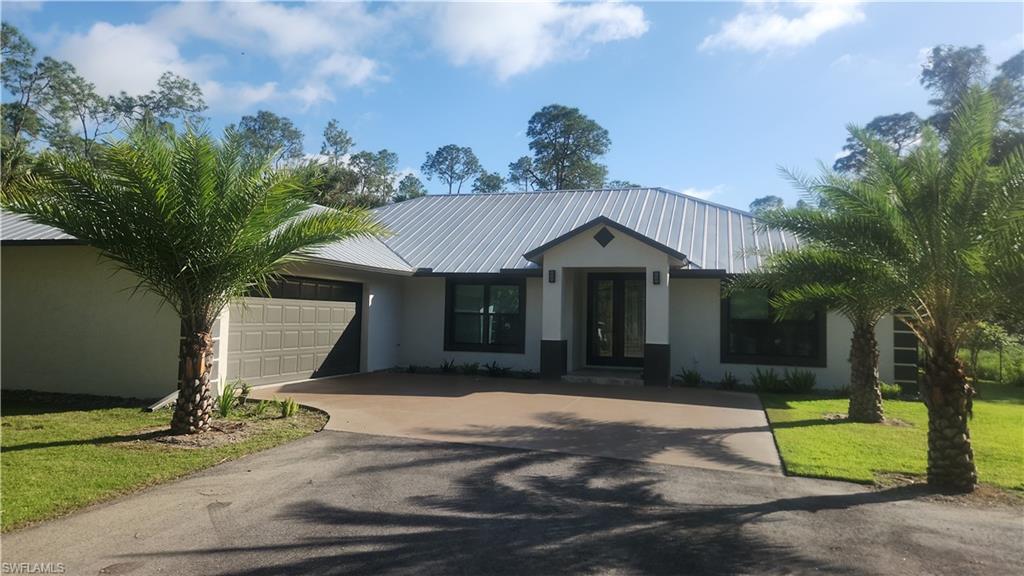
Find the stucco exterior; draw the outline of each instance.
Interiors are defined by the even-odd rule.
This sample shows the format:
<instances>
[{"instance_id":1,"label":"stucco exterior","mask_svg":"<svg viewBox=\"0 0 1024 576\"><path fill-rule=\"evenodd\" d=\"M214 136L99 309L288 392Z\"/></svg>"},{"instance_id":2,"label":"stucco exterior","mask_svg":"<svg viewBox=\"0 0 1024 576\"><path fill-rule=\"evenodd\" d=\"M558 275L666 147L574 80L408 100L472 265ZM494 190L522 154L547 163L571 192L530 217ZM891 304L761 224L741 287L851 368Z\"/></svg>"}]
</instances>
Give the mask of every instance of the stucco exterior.
<instances>
[{"instance_id":1,"label":"stucco exterior","mask_svg":"<svg viewBox=\"0 0 1024 576\"><path fill-rule=\"evenodd\" d=\"M484 363L494 362L507 367L523 370L538 370L542 316L541 295L541 278L526 278L525 348L523 354L484 352L448 351L444 350L445 302L445 279L440 277L403 278L403 298L399 364L438 367L444 360L453 359L458 363Z\"/></svg>"},{"instance_id":2,"label":"stucco exterior","mask_svg":"<svg viewBox=\"0 0 1024 576\"><path fill-rule=\"evenodd\" d=\"M708 380L719 380L727 370L746 384L757 368L774 368L780 375L787 367L720 362L721 312L720 281L716 279L695 279L675 278L671 290L671 319L672 367L675 374L684 367L697 370ZM826 319L826 367L799 367L815 373L819 389L844 387L849 381L849 354L852 325L844 317L830 312ZM880 379L893 383L893 333L891 316L885 316L875 329L880 353Z\"/></svg>"},{"instance_id":3,"label":"stucco exterior","mask_svg":"<svg viewBox=\"0 0 1024 576\"><path fill-rule=\"evenodd\" d=\"M100 259L95 249L82 246L3 246L0 255L0 319L0 378L5 389L30 389L44 391L151 398L159 397L176 390L179 320L175 312L149 293L131 293L138 280L127 272L118 272L112 263Z\"/></svg>"}]
</instances>

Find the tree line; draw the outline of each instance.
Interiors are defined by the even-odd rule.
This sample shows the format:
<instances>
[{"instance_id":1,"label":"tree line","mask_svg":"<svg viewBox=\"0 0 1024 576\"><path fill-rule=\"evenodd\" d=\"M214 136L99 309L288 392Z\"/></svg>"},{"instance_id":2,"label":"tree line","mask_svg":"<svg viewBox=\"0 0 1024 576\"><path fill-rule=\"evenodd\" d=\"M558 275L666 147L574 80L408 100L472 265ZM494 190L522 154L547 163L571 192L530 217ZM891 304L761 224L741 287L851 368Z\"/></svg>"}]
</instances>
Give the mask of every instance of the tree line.
<instances>
[{"instance_id":1,"label":"tree line","mask_svg":"<svg viewBox=\"0 0 1024 576\"><path fill-rule=\"evenodd\" d=\"M14 25L2 24L3 85L4 89L2 136L3 186L27 172L42 151L93 158L99 146L123 137L140 123L162 126L202 125L207 107L201 88L193 80L165 71L153 89L143 94L103 95L68 62L39 56L36 48ZM446 185L448 193L490 193L508 190L570 189L638 186L623 180L607 181L608 168L600 161L612 144L607 130L575 108L555 104L543 107L528 120L529 152L509 164L505 173L485 170L471 147L449 144L427 153L420 170L425 178ZM290 118L262 109L227 126L225 132L237 133L245 158L270 158L275 168L293 170L311 181L315 202L333 206L377 206L425 195L426 188L417 176L398 172L398 154L389 150L357 150L354 139L334 118L324 127L319 155L307 155L304 145L305 134Z\"/></svg>"},{"instance_id":2,"label":"tree line","mask_svg":"<svg viewBox=\"0 0 1024 576\"><path fill-rule=\"evenodd\" d=\"M997 66L995 76L989 77L990 60L983 45L963 46L939 45L930 50L919 75L919 83L932 94L928 104L934 108L930 116L922 118L912 111L877 116L862 127L864 133L888 147L897 157L905 157L919 145L926 127L930 127L941 137L948 135L955 111L970 88L980 86L990 93L994 101L998 119L993 138L993 162L999 162L1024 143L1024 51L1019 52ZM862 173L866 167L870 151L860 138L851 133L847 138L840 156L833 162L832 169L838 173L856 175ZM778 196L768 195L754 200L750 205L750 211L758 215L768 210L784 208L784 200ZM796 207L808 207L810 201L801 199ZM821 199L817 198L812 201L818 203Z\"/></svg>"}]
</instances>

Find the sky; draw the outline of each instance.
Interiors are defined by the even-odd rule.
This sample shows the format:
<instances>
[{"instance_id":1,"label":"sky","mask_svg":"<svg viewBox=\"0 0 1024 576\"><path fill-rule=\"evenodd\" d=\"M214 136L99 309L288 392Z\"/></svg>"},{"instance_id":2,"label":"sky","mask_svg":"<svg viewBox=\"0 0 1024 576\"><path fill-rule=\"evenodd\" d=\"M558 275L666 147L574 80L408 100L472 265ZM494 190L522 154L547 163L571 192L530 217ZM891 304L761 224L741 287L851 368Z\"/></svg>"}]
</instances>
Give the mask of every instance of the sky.
<instances>
[{"instance_id":1,"label":"sky","mask_svg":"<svg viewBox=\"0 0 1024 576\"><path fill-rule=\"evenodd\" d=\"M242 116L264 109L289 117L304 132L306 153L318 153L325 124L333 117L354 137L357 149L397 151L401 170L417 174L427 152L449 143L472 147L486 170L506 173L508 163L529 152L525 129L532 113L554 102L578 108L609 131L613 145L605 158L610 178L669 188L743 209L755 198L774 193L793 204L800 196L778 172L779 166L814 173L820 161L830 165L842 148L848 123L864 124L877 115L909 111L927 116L929 96L917 80L925 52L936 44L985 45L993 67L1024 48L1024 3L726 3L367 3L218 3L2 2L2 19L19 27L44 54L70 61L103 94L148 92L166 69L188 77L203 87L210 130L218 132ZM442 193L441 183L424 181L431 193Z\"/></svg>"}]
</instances>

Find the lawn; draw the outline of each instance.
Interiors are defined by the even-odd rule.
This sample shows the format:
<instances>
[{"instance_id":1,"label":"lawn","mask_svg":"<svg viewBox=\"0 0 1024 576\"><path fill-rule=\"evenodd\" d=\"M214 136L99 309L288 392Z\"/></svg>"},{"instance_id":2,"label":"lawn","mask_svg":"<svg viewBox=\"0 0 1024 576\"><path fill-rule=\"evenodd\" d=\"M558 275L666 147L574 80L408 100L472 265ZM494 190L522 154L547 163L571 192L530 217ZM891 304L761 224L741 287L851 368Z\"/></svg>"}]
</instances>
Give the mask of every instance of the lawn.
<instances>
[{"instance_id":1,"label":"lawn","mask_svg":"<svg viewBox=\"0 0 1024 576\"><path fill-rule=\"evenodd\" d=\"M112 399L71 399L57 395L31 396L4 393L1 420L2 427L0 495L3 532L28 523L63 514L89 504L182 476L191 472L302 437L322 428L326 417L318 412L302 410L293 418L281 418L279 412L256 416L250 406L226 419L214 419L220 429L235 428L237 441L206 447L182 447L159 440L169 440L164 433L170 420L169 409L149 413Z\"/></svg>"},{"instance_id":2,"label":"lawn","mask_svg":"<svg viewBox=\"0 0 1024 576\"><path fill-rule=\"evenodd\" d=\"M894 421L886 424L861 424L829 419L827 415L846 414L847 400L772 394L761 394L787 472L796 475L848 480L866 483L877 482L879 474L924 475L926 471L927 410L923 404L917 401L885 400L886 418ZM970 424L972 440L980 481L1005 488L1024 490L1024 388L981 382L974 406L974 416Z\"/></svg>"}]
</instances>

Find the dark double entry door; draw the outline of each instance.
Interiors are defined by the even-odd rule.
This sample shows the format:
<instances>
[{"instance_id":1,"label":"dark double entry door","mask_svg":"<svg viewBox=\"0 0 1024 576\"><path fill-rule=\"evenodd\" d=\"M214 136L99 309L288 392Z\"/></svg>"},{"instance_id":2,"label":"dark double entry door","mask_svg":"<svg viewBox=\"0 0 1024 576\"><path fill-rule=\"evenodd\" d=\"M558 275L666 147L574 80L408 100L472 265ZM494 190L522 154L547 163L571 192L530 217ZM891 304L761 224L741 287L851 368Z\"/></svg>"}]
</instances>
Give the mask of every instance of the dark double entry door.
<instances>
[{"instance_id":1,"label":"dark double entry door","mask_svg":"<svg viewBox=\"0 0 1024 576\"><path fill-rule=\"evenodd\" d=\"M645 335L645 277L643 273L589 273L587 287L587 364L617 366L643 366Z\"/></svg>"}]
</instances>

